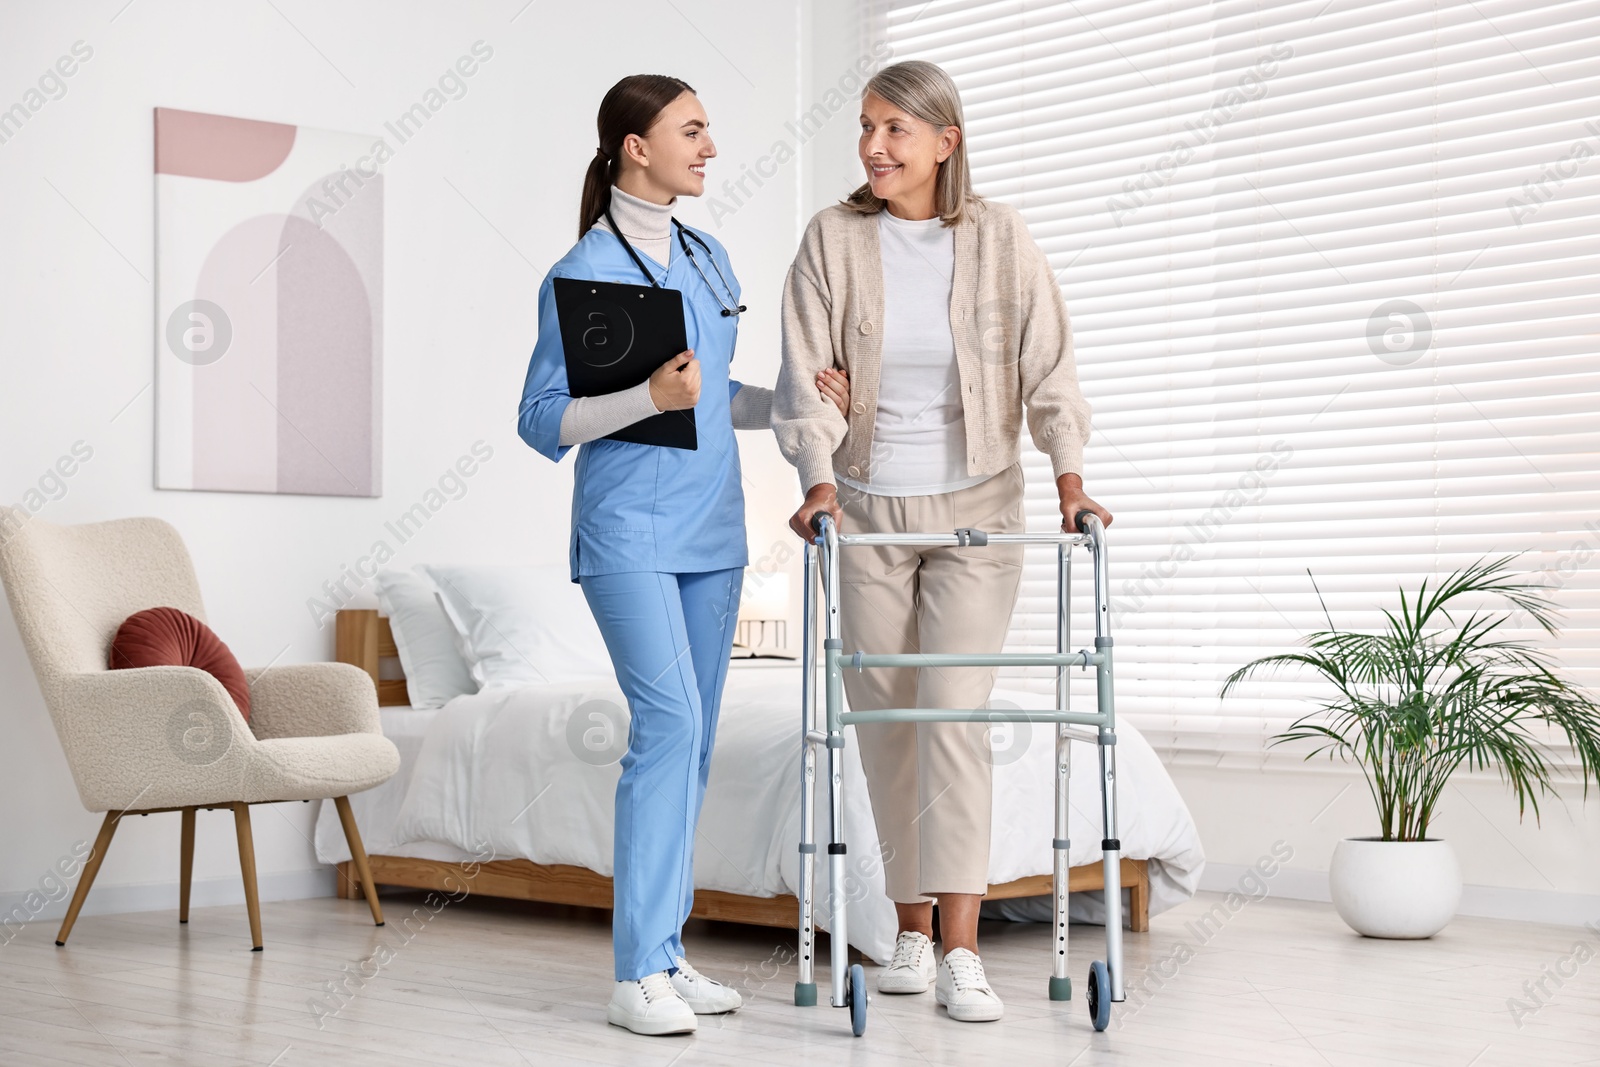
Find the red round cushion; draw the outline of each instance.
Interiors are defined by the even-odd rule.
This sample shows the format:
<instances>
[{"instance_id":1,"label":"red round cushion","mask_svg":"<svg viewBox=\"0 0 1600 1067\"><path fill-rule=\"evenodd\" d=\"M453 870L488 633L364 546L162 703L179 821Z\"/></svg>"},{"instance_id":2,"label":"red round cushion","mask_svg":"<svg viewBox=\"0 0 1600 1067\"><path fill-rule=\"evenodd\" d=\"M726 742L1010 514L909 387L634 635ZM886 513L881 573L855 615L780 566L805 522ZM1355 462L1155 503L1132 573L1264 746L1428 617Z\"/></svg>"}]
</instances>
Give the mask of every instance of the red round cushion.
<instances>
[{"instance_id":1,"label":"red round cushion","mask_svg":"<svg viewBox=\"0 0 1600 1067\"><path fill-rule=\"evenodd\" d=\"M121 624L112 642L109 657L110 670L156 666L190 666L204 670L216 677L229 693L246 721L250 714L250 692L243 669L229 649L205 623L187 613L173 607L157 607L134 613Z\"/></svg>"}]
</instances>

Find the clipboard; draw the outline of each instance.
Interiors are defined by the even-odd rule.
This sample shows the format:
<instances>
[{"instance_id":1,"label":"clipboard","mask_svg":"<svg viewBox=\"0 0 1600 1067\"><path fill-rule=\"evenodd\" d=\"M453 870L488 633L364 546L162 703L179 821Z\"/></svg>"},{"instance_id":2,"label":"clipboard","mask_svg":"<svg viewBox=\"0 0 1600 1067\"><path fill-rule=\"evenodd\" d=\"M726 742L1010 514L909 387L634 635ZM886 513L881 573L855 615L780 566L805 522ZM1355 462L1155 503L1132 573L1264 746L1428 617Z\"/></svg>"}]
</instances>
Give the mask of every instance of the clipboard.
<instances>
[{"instance_id":1,"label":"clipboard","mask_svg":"<svg viewBox=\"0 0 1600 1067\"><path fill-rule=\"evenodd\" d=\"M553 284L568 377L568 392L574 397L605 395L644 383L666 360L688 348L681 291L659 287L556 277ZM698 449L694 409L683 409L658 413L608 435L607 439L692 450Z\"/></svg>"}]
</instances>

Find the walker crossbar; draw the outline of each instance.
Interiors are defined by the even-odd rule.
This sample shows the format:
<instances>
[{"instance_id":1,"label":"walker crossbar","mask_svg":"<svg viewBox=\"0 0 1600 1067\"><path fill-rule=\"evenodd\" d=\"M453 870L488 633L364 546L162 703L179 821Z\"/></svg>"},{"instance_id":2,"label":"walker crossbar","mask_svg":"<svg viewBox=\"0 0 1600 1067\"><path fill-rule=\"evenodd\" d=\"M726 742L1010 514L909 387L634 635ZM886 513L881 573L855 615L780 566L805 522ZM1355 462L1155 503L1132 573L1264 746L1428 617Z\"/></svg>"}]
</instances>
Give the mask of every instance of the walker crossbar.
<instances>
[{"instance_id":1,"label":"walker crossbar","mask_svg":"<svg viewBox=\"0 0 1600 1067\"><path fill-rule=\"evenodd\" d=\"M851 1008L853 1031L863 1033L867 1012L863 968L848 965L848 951L842 769L845 726L878 723L970 722L1032 722L1056 725L1056 768L1054 796L1052 970L1049 999L1070 1000L1067 949L1068 914L1070 742L1074 727L1092 727L1099 758L1107 958L1090 966L1087 996L1093 1027L1102 1031L1109 1022L1110 1003L1123 1001L1121 858L1117 827L1115 720L1109 606L1109 578L1104 528L1095 513L1081 510L1075 519L1081 533L993 533L963 528L951 533L841 534L825 513L813 520L817 536L804 545L801 714L801 813L797 1005L815 1005L813 900L817 846L812 831L818 750L825 752L829 792L828 899L831 967L830 1004ZM891 654L844 650L841 638L839 549L861 546L979 547L1010 544L1055 545L1057 561L1057 648L1055 653L989 654L931 653ZM916 708L845 711L842 678L847 669L1050 665L1056 668L1056 706L1053 710ZM1070 652L1071 548L1085 545L1093 556L1095 651ZM1068 680L1070 667L1094 668L1096 679L1096 712L1071 712ZM825 723L816 722L817 596L820 579Z\"/></svg>"},{"instance_id":2,"label":"walker crossbar","mask_svg":"<svg viewBox=\"0 0 1600 1067\"><path fill-rule=\"evenodd\" d=\"M930 722L980 722L993 723L1016 722L1101 726L1105 718L1097 713L1079 713L1018 709L915 709L880 709L842 713L838 718L842 725L903 722L925 723Z\"/></svg>"},{"instance_id":3,"label":"walker crossbar","mask_svg":"<svg viewBox=\"0 0 1600 1067\"><path fill-rule=\"evenodd\" d=\"M835 539L841 547L865 546L965 547L972 544L970 537L964 538L960 534L924 533L906 533L902 534L837 534ZM1051 533L980 533L985 545L1022 544L1091 545L1090 538L1087 534Z\"/></svg>"},{"instance_id":4,"label":"walker crossbar","mask_svg":"<svg viewBox=\"0 0 1600 1067\"><path fill-rule=\"evenodd\" d=\"M1035 666L1058 666L1063 667L1099 665L1105 658L1096 653L1078 652L1065 654L1031 653L961 654L953 653L878 654L866 653L832 653L829 658L837 658L841 667L851 669L890 667Z\"/></svg>"}]
</instances>

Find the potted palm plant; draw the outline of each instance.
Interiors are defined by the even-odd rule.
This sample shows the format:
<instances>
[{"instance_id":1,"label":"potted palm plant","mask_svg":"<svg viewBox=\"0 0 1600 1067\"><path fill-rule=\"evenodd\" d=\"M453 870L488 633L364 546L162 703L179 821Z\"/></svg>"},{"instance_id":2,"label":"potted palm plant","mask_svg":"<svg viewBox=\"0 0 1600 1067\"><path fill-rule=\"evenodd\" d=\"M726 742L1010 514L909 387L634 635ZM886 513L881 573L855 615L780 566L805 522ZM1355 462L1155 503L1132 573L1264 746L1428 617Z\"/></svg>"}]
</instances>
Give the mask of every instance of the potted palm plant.
<instances>
[{"instance_id":1,"label":"potted palm plant","mask_svg":"<svg viewBox=\"0 0 1600 1067\"><path fill-rule=\"evenodd\" d=\"M1449 575L1432 590L1425 579L1412 597L1401 588L1399 611L1385 611L1386 625L1378 634L1341 631L1332 625L1303 639L1305 650L1259 658L1232 673L1221 688L1224 698L1247 678L1282 670L1308 670L1330 687L1318 707L1272 738L1270 743L1312 742L1307 760L1322 753L1354 762L1363 773L1379 815L1381 836L1345 839L1336 846L1329 870L1330 894L1340 916L1357 932L1373 937L1420 938L1432 936L1452 919L1462 890L1459 869L1449 843L1427 835L1445 785L1457 770L1495 768L1516 796L1521 816L1531 808L1538 821L1538 798L1553 788L1552 743L1558 733L1576 754L1586 796L1591 778L1600 779L1600 705L1553 671L1549 657L1534 645L1505 636L1514 610L1522 612L1547 633L1556 634L1556 607L1541 587L1511 572L1509 556L1475 563ZM1489 611L1485 603L1505 603L1510 610Z\"/></svg>"}]
</instances>

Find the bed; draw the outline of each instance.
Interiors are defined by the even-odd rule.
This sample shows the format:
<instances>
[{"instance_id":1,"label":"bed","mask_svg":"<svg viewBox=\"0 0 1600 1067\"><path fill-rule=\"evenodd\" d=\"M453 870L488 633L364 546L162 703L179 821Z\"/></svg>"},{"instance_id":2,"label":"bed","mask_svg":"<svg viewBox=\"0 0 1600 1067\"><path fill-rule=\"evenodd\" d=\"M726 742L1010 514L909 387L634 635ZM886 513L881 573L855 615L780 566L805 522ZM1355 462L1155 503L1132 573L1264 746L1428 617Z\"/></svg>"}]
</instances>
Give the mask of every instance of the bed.
<instances>
[{"instance_id":1,"label":"bed","mask_svg":"<svg viewBox=\"0 0 1600 1067\"><path fill-rule=\"evenodd\" d=\"M625 701L613 678L495 687L454 697L438 709L411 708L392 632L377 610L344 610L337 614L336 657L367 670L377 688L383 729L401 752L401 770L386 784L351 798L366 840L374 883L603 908L611 906L612 802L621 750L587 742L613 733ZM731 666L695 855L695 917L793 929L798 915L798 665L777 661L752 661ZM1157 757L1136 730L1122 726L1120 750L1122 873L1130 929L1147 931L1150 917L1188 898L1197 887L1204 858L1192 818ZM986 918L1048 918L1052 825L1053 733L1035 726L1036 736L1016 735L995 768L995 820ZM851 945L881 963L891 955L896 929L893 907L885 896L866 787L854 746L846 749L847 839L852 842ZM1103 922L1094 747L1074 742L1073 819L1071 884L1074 921ZM318 860L337 865L340 896L363 895L335 814L326 804L318 819L315 842ZM1049 705L1045 697L996 689L995 697L1024 707ZM824 883L818 885L818 928L829 927ZM817 840L826 840L826 801L819 805Z\"/></svg>"}]
</instances>

